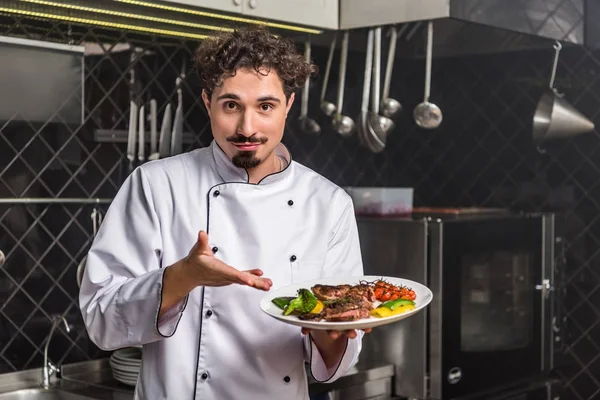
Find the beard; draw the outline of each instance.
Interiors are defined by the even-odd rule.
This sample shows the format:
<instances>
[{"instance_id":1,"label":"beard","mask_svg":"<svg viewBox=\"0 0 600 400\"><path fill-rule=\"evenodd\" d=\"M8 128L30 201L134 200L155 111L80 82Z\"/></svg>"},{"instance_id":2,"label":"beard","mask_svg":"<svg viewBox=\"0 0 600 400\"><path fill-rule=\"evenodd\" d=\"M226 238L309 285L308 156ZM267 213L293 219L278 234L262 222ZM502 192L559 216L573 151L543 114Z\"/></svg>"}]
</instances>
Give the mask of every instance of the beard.
<instances>
[{"instance_id":1,"label":"beard","mask_svg":"<svg viewBox=\"0 0 600 400\"><path fill-rule=\"evenodd\" d=\"M232 162L236 167L246 169L250 169L255 168L261 164L262 160L256 156L256 150L249 151L239 150L237 154L232 157ZM239 134L235 134L227 137L227 141L240 144L245 143L257 143L261 144L266 143L268 139L264 137L259 138L254 136L246 137Z\"/></svg>"},{"instance_id":2,"label":"beard","mask_svg":"<svg viewBox=\"0 0 600 400\"><path fill-rule=\"evenodd\" d=\"M256 151L242 151L232 157L232 162L236 167L246 169L250 169L255 168L261 164L262 160L256 156Z\"/></svg>"}]
</instances>

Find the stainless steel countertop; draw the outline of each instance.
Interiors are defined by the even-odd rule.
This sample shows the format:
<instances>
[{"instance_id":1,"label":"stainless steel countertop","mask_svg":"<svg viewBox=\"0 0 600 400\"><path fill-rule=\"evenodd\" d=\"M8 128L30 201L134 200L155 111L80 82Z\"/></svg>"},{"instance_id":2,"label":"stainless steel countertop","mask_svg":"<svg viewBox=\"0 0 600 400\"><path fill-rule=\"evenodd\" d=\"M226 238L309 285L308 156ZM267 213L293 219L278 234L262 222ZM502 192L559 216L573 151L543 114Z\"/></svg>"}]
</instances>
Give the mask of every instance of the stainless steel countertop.
<instances>
[{"instance_id":1,"label":"stainless steel countertop","mask_svg":"<svg viewBox=\"0 0 600 400\"><path fill-rule=\"evenodd\" d=\"M134 387L122 384L113 378L108 358L95 360L71 364L61 366L61 379L52 378L54 386L62 390L100 400L133 400ZM309 392L313 394L326 392L361 384L368 381L387 378L394 375L394 365L379 364L365 365L358 364L349 374L330 384L317 383L309 379ZM14 373L0 374L0 393L26 388L40 387L41 377L41 369L38 368Z\"/></svg>"}]
</instances>

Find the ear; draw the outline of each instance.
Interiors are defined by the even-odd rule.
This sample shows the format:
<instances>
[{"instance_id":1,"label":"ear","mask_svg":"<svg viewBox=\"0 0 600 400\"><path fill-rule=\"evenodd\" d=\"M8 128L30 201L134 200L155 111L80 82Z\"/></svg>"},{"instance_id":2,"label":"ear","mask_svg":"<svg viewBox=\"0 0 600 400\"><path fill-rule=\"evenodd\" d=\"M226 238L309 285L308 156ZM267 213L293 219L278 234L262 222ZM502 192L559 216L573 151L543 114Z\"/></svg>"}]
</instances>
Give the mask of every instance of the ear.
<instances>
[{"instance_id":1,"label":"ear","mask_svg":"<svg viewBox=\"0 0 600 400\"><path fill-rule=\"evenodd\" d=\"M293 105L295 98L295 93L292 93L290 96L288 102L287 100L286 111L286 118L290 110L292 105Z\"/></svg>"},{"instance_id":2,"label":"ear","mask_svg":"<svg viewBox=\"0 0 600 400\"><path fill-rule=\"evenodd\" d=\"M205 90L203 88L202 93L202 99L208 114L209 118L211 117L210 99L209 99L207 94Z\"/></svg>"}]
</instances>

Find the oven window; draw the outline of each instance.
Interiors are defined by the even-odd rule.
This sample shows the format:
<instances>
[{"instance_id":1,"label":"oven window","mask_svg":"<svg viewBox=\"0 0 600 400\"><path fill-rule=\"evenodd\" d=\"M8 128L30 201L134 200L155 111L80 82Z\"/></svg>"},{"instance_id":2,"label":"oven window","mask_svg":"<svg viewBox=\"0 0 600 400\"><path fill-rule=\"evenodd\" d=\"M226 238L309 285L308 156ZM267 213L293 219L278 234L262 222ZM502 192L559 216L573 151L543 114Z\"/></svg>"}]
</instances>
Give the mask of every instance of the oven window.
<instances>
[{"instance_id":1,"label":"oven window","mask_svg":"<svg viewBox=\"0 0 600 400\"><path fill-rule=\"evenodd\" d=\"M461 347L463 352L482 352L512 350L529 346L532 339L532 327L534 302L532 278L533 256L528 252L494 251L485 253L473 253L465 255L462 259L461 284Z\"/></svg>"}]
</instances>

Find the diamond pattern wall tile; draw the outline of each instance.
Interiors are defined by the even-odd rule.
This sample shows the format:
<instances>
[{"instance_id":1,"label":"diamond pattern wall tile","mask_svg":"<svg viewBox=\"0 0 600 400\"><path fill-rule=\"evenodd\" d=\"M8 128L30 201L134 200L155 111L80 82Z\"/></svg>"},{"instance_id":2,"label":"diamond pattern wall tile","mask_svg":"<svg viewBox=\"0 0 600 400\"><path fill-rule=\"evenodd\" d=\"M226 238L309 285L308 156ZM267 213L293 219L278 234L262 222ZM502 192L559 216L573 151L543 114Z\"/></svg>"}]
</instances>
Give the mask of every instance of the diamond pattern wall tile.
<instances>
[{"instance_id":1,"label":"diamond pattern wall tile","mask_svg":"<svg viewBox=\"0 0 600 400\"><path fill-rule=\"evenodd\" d=\"M590 400L600 397L600 204L600 136L597 132L535 148L531 140L532 117L539 95L548 87L553 53L551 42L546 51L434 59L431 100L440 106L445 116L441 128L430 132L415 127L411 111L423 98L424 60L401 59L401 67L396 68L390 95L404 105L384 152L375 155L360 145L356 137L342 138L332 130L330 121L319 111L321 76L312 81L309 112L323 128L319 136L307 136L297 129L298 106L290 112L284 142L297 160L342 186L406 186L415 188L415 206L496 206L522 210L556 210L563 216L567 254L558 291L564 295L561 330L562 342L557 347L557 372L566 383L565 399ZM211 143L210 124L199 95L201 88L189 62L196 43L89 28L36 21L0 15L0 34L24 36L43 40L102 43L105 51L85 58L85 120L78 127L64 123L36 124L13 120L0 122L0 198L31 197L58 198L65 197L112 198L127 175L126 143L96 141L96 130L127 130L129 117L129 52L114 51L116 44L128 42L149 51L135 61L135 73L142 87L141 99L156 98L160 121L168 100L174 105L177 97L175 79L187 64L183 93L185 109L185 131L193 134L193 142L183 146L186 151ZM70 335L62 331L53 340L51 355L55 362L76 362L106 355L88 340L78 309L75 271L92 241L91 204L0 204L0 248L7 254L7 261L0 273L0 345L0 373L41 366L42 347L50 326L50 314L65 312L76 328ZM576 48L563 48L555 85L576 108L600 125L600 52ZM355 119L359 115L364 54L350 54L344 113ZM554 3L552 14L557 16L578 3L562 0ZM313 48L313 58L324 68L328 49ZM526 188L541 187L545 192L536 196L525 196ZM547 20L544 29L562 29L555 20ZM331 85L327 98L335 99L335 85ZM330 81L337 82L335 67ZM96 206L105 213L107 205Z\"/></svg>"}]
</instances>

